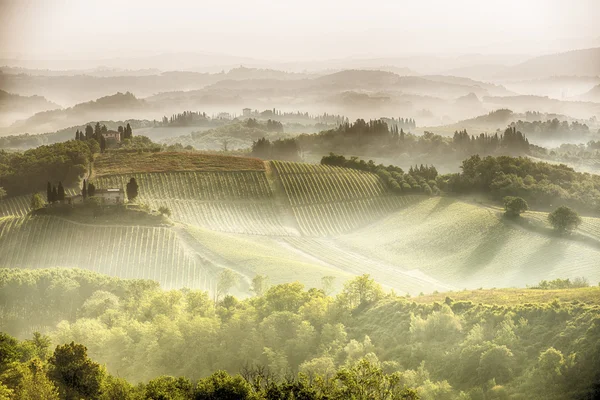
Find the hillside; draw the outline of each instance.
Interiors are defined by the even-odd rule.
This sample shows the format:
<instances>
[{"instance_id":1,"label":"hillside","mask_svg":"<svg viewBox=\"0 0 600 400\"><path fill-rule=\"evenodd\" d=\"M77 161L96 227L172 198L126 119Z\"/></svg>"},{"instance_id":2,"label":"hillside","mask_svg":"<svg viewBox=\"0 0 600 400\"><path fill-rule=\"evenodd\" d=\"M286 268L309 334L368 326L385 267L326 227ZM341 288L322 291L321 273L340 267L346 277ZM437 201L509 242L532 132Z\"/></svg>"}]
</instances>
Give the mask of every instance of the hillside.
<instances>
[{"instance_id":1,"label":"hillside","mask_svg":"<svg viewBox=\"0 0 600 400\"><path fill-rule=\"evenodd\" d=\"M0 90L0 126L8 125L18 119L26 118L36 113L61 108L58 104L52 102L41 96L34 95L30 96L23 96L2 90Z\"/></svg>"},{"instance_id":2,"label":"hillside","mask_svg":"<svg viewBox=\"0 0 600 400\"><path fill-rule=\"evenodd\" d=\"M266 274L274 284L298 280L310 286L318 286L322 276L335 276L337 288L346 277L368 273L385 286L399 292L413 294L484 287L520 287L546 279L586 277L593 283L600 281L600 273L595 262L600 256L600 219L587 217L577 234L570 238L554 237L546 226L527 225L527 221L544 221L545 213L525 213L522 224L504 219L501 210L446 197L393 194L377 175L346 168L275 161L265 163L255 159L179 153L107 153L96 158L92 180L98 188L122 187L134 176L139 184L139 202L155 209L169 207L174 225L151 227L101 224L53 217L26 217L30 196L0 200L0 213L4 216L0 238L0 252L12 255L1 265L23 267L78 266L122 277L149 277L168 287L189 286L211 288L210 279L199 284L193 276L213 276L224 269L231 269L242 277L241 295L247 293L248 283L256 274ZM147 252L164 251L160 263L147 264ZM86 248L85 236L101 245L93 257ZM64 249L60 259L42 257L53 247ZM62 227L55 233L42 235L41 226ZM26 243L28 251L18 250L21 243ZM186 265L183 271L177 265Z\"/></svg>"},{"instance_id":3,"label":"hillside","mask_svg":"<svg viewBox=\"0 0 600 400\"><path fill-rule=\"evenodd\" d=\"M95 100L77 104L72 107L36 113L36 114L26 119L15 122L7 129L7 133L43 133L63 129L67 127L79 125L84 121L96 121L109 119L116 120L122 120L131 118L132 114L135 118L144 117L150 117L151 109L145 101L138 99L131 93L119 93L113 95L102 97Z\"/></svg>"},{"instance_id":4,"label":"hillside","mask_svg":"<svg viewBox=\"0 0 600 400\"><path fill-rule=\"evenodd\" d=\"M575 50L567 52L536 57L514 66L508 67L500 71L495 77L503 79L539 79L554 76L598 76L600 69L600 48L592 48L581 50Z\"/></svg>"},{"instance_id":5,"label":"hillside","mask_svg":"<svg viewBox=\"0 0 600 400\"><path fill-rule=\"evenodd\" d=\"M596 85L591 89L587 92L581 95L580 99L584 101L590 101L600 103L600 85Z\"/></svg>"}]
</instances>

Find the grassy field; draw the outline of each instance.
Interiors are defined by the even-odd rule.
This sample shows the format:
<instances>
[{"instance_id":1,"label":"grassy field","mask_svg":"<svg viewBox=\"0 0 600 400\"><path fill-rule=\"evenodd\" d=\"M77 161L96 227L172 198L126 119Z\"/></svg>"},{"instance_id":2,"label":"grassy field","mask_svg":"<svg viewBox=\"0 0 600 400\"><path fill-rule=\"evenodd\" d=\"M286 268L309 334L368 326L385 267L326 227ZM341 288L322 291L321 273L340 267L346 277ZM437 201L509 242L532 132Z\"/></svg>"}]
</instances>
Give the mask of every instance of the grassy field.
<instances>
[{"instance_id":1,"label":"grassy field","mask_svg":"<svg viewBox=\"0 0 600 400\"><path fill-rule=\"evenodd\" d=\"M193 227L189 227L188 231L203 249L199 252L209 252L224 265L231 265L233 269L247 276L251 277L257 274L267 275L272 284L300 281L308 287L321 287L321 277L326 276L334 276L339 289L345 280L352 278L352 273L327 264L327 263L296 250L281 239L266 237L253 237L245 235L232 235Z\"/></svg>"},{"instance_id":2,"label":"grassy field","mask_svg":"<svg viewBox=\"0 0 600 400\"><path fill-rule=\"evenodd\" d=\"M265 169L264 163L259 159L251 158L202 154L198 153L178 152L163 152L153 153L149 152L139 153L117 152L107 152L97 156L94 162L94 176L98 177L107 175L156 172L193 171L260 171Z\"/></svg>"},{"instance_id":3,"label":"grassy field","mask_svg":"<svg viewBox=\"0 0 600 400\"><path fill-rule=\"evenodd\" d=\"M476 304L480 303L492 305L515 305L529 303L550 303L554 301L567 302L577 301L590 304L600 305L600 286L594 286L594 287L571 289L550 290L524 289L499 289L477 290L467 290L456 292L439 293L413 297L410 300L420 304L429 304L433 302L444 302L446 297L450 297L453 301L470 301Z\"/></svg>"},{"instance_id":4,"label":"grassy field","mask_svg":"<svg viewBox=\"0 0 600 400\"><path fill-rule=\"evenodd\" d=\"M600 249L577 241L550 236L525 229L504 219L493 210L439 196L405 208L366 228L336 238L342 245L371 259L394 265L399 269L423 273L447 284L460 288L522 287L526 284L534 284L543 279L586 277L593 282L600 281L600 271L598 264Z\"/></svg>"}]
</instances>

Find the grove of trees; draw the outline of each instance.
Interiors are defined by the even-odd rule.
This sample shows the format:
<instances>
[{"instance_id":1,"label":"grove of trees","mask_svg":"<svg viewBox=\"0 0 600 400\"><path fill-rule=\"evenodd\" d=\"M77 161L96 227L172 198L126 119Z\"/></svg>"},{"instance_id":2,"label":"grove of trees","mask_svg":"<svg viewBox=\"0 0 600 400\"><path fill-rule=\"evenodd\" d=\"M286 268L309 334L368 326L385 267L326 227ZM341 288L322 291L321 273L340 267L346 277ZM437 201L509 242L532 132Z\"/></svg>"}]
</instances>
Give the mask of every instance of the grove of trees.
<instances>
[{"instance_id":1,"label":"grove of trees","mask_svg":"<svg viewBox=\"0 0 600 400\"><path fill-rule=\"evenodd\" d=\"M0 337L0 390L21 394L33 385L41 387L50 398L199 399L225 398L272 399L413 399L438 400L508 398L539 399L593 398L598 395L600 340L598 304L582 302L525 303L522 297L504 305L486 301L454 301L449 294L443 302L423 302L386 292L367 275L346 282L337 296L325 295L325 288L306 289L299 283L264 286L265 276L253 282L256 296L241 300L223 292L216 303L207 292L186 289L163 291L154 281L124 280L75 269L0 269L0 323L5 331ZM34 329L44 329L44 335L30 336ZM10 335L27 340L16 341Z\"/></svg>"}]
</instances>

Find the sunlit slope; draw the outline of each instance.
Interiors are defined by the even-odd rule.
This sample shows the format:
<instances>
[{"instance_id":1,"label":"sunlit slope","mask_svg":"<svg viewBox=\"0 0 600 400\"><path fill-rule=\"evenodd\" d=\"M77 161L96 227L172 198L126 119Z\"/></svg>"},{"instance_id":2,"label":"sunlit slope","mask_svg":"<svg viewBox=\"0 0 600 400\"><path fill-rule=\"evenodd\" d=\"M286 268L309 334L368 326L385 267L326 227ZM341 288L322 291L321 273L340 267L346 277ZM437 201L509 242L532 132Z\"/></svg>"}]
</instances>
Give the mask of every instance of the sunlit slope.
<instances>
[{"instance_id":1,"label":"sunlit slope","mask_svg":"<svg viewBox=\"0 0 600 400\"><path fill-rule=\"evenodd\" d=\"M81 224L60 218L47 216L28 216L19 218L11 217L0 219L0 267L18 268L69 267L83 268L121 278L146 278L158 281L164 288L185 287L209 289L214 283L211 265L183 248L176 234L166 227L92 225Z\"/></svg>"},{"instance_id":2,"label":"sunlit slope","mask_svg":"<svg viewBox=\"0 0 600 400\"><path fill-rule=\"evenodd\" d=\"M367 172L346 168L318 165L277 161L270 161L271 165L282 185L301 231L306 235L313 236L328 236L347 232L370 223L407 204L421 198L421 196L400 196L390 193L377 175Z\"/></svg>"},{"instance_id":3,"label":"sunlit slope","mask_svg":"<svg viewBox=\"0 0 600 400\"><path fill-rule=\"evenodd\" d=\"M174 220L219 231L254 234L277 235L285 235L296 234L296 230L284 224L282 211L278 209L274 200L274 196L264 171L245 171L199 172L189 172L139 173L104 176L96 179L97 187L125 187L130 177L135 177L139 187L139 201L147 204L156 209L162 205L170 208Z\"/></svg>"},{"instance_id":4,"label":"sunlit slope","mask_svg":"<svg viewBox=\"0 0 600 400\"><path fill-rule=\"evenodd\" d=\"M325 276L335 276L337 286L341 287L342 283L353 276L351 272L338 268L310 255L306 254L290 245L282 238L264 236L260 237L247 235L229 234L188 226L187 231L196 243L191 245L200 253L205 255L223 266L227 266L245 276L252 277L257 274L268 276L271 283L275 284L299 281L309 287L321 287L321 279Z\"/></svg>"},{"instance_id":5,"label":"sunlit slope","mask_svg":"<svg viewBox=\"0 0 600 400\"><path fill-rule=\"evenodd\" d=\"M588 217L582 217L582 224L578 227L577 232L584 235L589 237L600 241L600 218ZM550 229L551 227L548 221L548 213L542 212L537 212L531 211L524 214L523 218L527 220L533 221L541 226L543 226Z\"/></svg>"},{"instance_id":6,"label":"sunlit slope","mask_svg":"<svg viewBox=\"0 0 600 400\"><path fill-rule=\"evenodd\" d=\"M440 281L458 288L499 287L522 287L528 284L534 284L543 279L585 277L592 282L600 282L600 248L580 241L560 238L525 229L514 223L506 220L497 211L447 198L436 197L407 207L364 229L336 238L340 245L371 259L396 266L401 271L419 272Z\"/></svg>"}]
</instances>

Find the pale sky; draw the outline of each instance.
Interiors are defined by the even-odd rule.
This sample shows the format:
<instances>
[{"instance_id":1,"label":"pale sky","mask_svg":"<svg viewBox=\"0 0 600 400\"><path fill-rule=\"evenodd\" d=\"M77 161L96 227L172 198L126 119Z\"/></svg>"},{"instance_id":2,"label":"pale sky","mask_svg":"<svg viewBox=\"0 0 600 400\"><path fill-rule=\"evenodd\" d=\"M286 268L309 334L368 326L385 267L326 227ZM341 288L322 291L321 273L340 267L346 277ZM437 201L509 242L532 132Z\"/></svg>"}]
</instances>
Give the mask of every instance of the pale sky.
<instances>
[{"instance_id":1,"label":"pale sky","mask_svg":"<svg viewBox=\"0 0 600 400\"><path fill-rule=\"evenodd\" d=\"M216 53L278 61L321 59L365 56L388 57L419 53L522 53L539 54L553 51L555 47L587 47L582 44L600 38L600 0L366 0L362 1L302 0L173 0L166 1L140 0L0 0L0 57L98 59L140 54L168 52L195 52Z\"/></svg>"}]
</instances>

